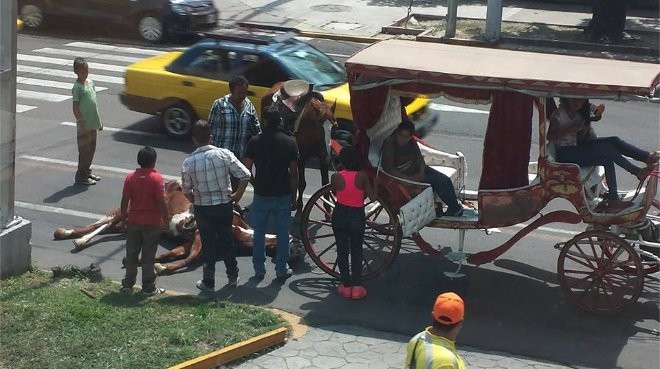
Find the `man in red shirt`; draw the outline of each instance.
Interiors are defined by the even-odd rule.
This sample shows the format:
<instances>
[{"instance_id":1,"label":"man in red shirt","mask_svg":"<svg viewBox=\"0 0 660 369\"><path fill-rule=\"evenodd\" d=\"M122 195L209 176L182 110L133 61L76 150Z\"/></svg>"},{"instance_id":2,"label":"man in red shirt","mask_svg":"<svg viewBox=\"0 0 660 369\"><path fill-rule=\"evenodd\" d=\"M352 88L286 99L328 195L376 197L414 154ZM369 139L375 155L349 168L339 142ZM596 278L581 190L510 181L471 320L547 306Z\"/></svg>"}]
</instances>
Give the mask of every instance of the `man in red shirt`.
<instances>
[{"instance_id":1,"label":"man in red shirt","mask_svg":"<svg viewBox=\"0 0 660 369\"><path fill-rule=\"evenodd\" d=\"M122 194L121 207L121 215L126 218L126 232L127 236L126 247L125 277L122 281L122 293L131 293L136 280L140 253L142 253L141 261L142 271L142 291L147 294L158 294L164 292L164 289L155 287L156 273L154 268L156 252L158 247L157 242L163 225L168 223L168 213L165 198L164 181L162 176L154 169L157 157L156 151L152 147L146 146L138 150L137 161L141 167L128 174L125 180Z\"/></svg>"}]
</instances>

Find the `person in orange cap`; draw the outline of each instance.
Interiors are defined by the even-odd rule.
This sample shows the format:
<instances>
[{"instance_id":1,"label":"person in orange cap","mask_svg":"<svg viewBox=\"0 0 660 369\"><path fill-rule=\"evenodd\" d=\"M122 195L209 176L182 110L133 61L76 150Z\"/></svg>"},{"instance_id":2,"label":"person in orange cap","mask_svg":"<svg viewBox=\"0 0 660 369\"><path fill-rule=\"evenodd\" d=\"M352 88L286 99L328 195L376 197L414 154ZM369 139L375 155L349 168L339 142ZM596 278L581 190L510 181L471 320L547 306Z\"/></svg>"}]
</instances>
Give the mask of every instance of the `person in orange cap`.
<instances>
[{"instance_id":1,"label":"person in orange cap","mask_svg":"<svg viewBox=\"0 0 660 369\"><path fill-rule=\"evenodd\" d=\"M431 326L414 336L408 343L405 364L405 369L466 369L467 365L456 350L455 341L462 327L464 316L464 302L460 296L452 292L446 292L437 296L432 312L433 321Z\"/></svg>"}]
</instances>

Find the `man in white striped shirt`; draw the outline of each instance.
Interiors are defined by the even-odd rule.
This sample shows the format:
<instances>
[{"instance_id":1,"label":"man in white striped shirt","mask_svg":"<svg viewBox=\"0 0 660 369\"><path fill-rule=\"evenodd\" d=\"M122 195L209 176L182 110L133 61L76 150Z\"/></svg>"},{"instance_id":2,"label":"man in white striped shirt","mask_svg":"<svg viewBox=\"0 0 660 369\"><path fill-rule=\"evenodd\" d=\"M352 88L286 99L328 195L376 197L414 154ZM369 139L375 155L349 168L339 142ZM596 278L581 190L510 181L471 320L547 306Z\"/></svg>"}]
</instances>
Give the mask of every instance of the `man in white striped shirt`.
<instances>
[{"instance_id":1,"label":"man in white striped shirt","mask_svg":"<svg viewBox=\"0 0 660 369\"><path fill-rule=\"evenodd\" d=\"M234 286L238 283L238 270L235 251L231 229L233 213L233 204L240 200L245 190L251 175L247 168L241 163L231 151L211 145L211 128L207 121L199 120L194 125L192 131L192 138L197 149L184 160L182 167L182 189L187 198L193 203L196 222L199 230L202 243L203 278L196 283L197 288L204 291L215 291L215 262L221 257L224 262L228 278L228 284ZM233 194L230 180L230 175L240 179L239 184Z\"/></svg>"}]
</instances>

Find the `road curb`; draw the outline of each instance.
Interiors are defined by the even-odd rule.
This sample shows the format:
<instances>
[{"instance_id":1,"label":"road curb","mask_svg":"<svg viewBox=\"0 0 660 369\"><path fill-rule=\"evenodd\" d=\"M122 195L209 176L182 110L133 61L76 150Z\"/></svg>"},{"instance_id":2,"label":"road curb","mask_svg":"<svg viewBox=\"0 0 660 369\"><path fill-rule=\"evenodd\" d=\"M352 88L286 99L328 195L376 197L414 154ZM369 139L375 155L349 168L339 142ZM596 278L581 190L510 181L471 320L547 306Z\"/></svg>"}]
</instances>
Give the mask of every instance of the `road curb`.
<instances>
[{"instance_id":1,"label":"road curb","mask_svg":"<svg viewBox=\"0 0 660 369\"><path fill-rule=\"evenodd\" d=\"M264 23L243 21L238 23L240 27L266 30L283 31L281 32L291 31L297 33L299 37L320 38L341 41L355 42L360 43L372 43L383 40L381 38L365 36L360 36L344 34L339 34L327 32L309 31L299 29L291 27L282 27Z\"/></svg>"},{"instance_id":2,"label":"road curb","mask_svg":"<svg viewBox=\"0 0 660 369\"><path fill-rule=\"evenodd\" d=\"M286 339L288 330L282 327L266 333L238 343L226 347L210 353L185 362L171 367L168 369L211 369L228 363L278 344L283 343Z\"/></svg>"}]
</instances>

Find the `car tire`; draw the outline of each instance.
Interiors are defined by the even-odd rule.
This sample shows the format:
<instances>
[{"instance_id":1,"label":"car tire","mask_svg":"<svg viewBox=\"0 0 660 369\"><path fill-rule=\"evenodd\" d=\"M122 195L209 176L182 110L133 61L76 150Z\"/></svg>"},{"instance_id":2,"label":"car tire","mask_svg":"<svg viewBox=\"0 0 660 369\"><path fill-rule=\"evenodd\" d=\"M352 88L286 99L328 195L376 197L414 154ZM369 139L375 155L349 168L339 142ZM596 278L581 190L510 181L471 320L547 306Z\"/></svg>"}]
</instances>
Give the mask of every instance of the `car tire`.
<instances>
[{"instance_id":1,"label":"car tire","mask_svg":"<svg viewBox=\"0 0 660 369\"><path fill-rule=\"evenodd\" d=\"M147 15L139 18L137 24L139 34L142 39L151 43L161 43L165 41L167 31L164 22L155 16L151 15Z\"/></svg>"},{"instance_id":2,"label":"car tire","mask_svg":"<svg viewBox=\"0 0 660 369\"><path fill-rule=\"evenodd\" d=\"M172 137L178 139L184 139L190 136L193 124L197 121L197 116L188 104L182 102L168 107L162 111L161 119L166 133Z\"/></svg>"},{"instance_id":3,"label":"car tire","mask_svg":"<svg viewBox=\"0 0 660 369\"><path fill-rule=\"evenodd\" d=\"M27 28L35 29L41 27L43 24L44 18L42 9L39 5L35 4L26 4L21 7L19 13L19 17Z\"/></svg>"}]
</instances>

